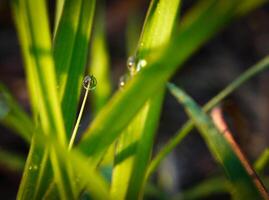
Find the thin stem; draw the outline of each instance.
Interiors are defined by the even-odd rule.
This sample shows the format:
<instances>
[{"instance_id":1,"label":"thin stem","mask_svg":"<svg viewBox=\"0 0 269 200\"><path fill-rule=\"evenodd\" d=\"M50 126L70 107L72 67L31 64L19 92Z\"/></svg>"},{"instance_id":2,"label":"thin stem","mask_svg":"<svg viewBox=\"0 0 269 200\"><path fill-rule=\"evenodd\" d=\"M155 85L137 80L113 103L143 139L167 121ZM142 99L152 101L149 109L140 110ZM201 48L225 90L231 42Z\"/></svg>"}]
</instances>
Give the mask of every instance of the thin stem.
<instances>
[{"instance_id":1,"label":"thin stem","mask_svg":"<svg viewBox=\"0 0 269 200\"><path fill-rule=\"evenodd\" d=\"M269 161L269 148L265 149L264 151L259 157L254 164L254 166L258 174L259 173L260 175L265 168Z\"/></svg>"},{"instance_id":2,"label":"thin stem","mask_svg":"<svg viewBox=\"0 0 269 200\"><path fill-rule=\"evenodd\" d=\"M87 98L90 88L90 84L88 84L87 87L83 100L79 113L75 126L73 130L71 138L69 144L68 149L69 151L72 147L74 143L76 135L77 135L77 132L81 119L84 109Z\"/></svg>"},{"instance_id":3,"label":"thin stem","mask_svg":"<svg viewBox=\"0 0 269 200\"><path fill-rule=\"evenodd\" d=\"M203 108L204 111L207 112L217 105L217 104L230 94L236 89L251 78L262 71L268 68L269 66L269 56L266 56L266 57L246 71L240 76L236 79L224 89L217 95L210 100ZM168 142L159 152L151 162L149 165L147 172L147 178L156 170L160 163L188 134L192 129L194 126L193 122L189 119L183 126Z\"/></svg>"}]
</instances>

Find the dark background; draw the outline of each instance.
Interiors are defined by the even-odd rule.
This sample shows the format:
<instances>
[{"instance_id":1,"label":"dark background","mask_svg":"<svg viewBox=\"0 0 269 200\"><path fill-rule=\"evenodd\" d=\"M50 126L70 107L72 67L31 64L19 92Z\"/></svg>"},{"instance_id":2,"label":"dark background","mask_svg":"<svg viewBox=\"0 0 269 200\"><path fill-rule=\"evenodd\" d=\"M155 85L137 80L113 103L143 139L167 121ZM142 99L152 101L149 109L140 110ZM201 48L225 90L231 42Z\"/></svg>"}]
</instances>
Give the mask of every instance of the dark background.
<instances>
[{"instance_id":1,"label":"dark background","mask_svg":"<svg viewBox=\"0 0 269 200\"><path fill-rule=\"evenodd\" d=\"M203 105L234 79L239 76L242 72L268 54L269 50L269 9L268 4L231 23L198 51L173 78L173 82L183 87L199 104ZM223 107L228 124L236 139L252 163L268 145L269 137L269 75L268 71L257 76L239 89L223 102ZM205 179L220 173L220 169L216 166L205 145L197 132L193 131L173 153L163 163L154 179L157 183L162 182L163 191L174 194ZM106 25L111 65L111 77L114 89L116 89L119 77L127 70L125 65L128 55L126 51L126 29L128 18L134 16L141 20L141 26L150 1L142 0L111 0L106 2ZM24 72L19 45L7 0L0 0L0 81L8 87L19 102L28 112L30 111ZM187 119L181 107L171 95L167 94L165 100L159 129L155 147L159 149L181 126ZM3 199L15 199L21 174L12 172L0 165L0 194ZM0 147L26 156L28 151L27 145L19 137L0 125ZM188 8L192 6L195 1L183 0L181 16L185 13ZM54 1L49 1L49 7L51 20L53 23ZM226 196L214 196L210 199L228 198Z\"/></svg>"}]
</instances>

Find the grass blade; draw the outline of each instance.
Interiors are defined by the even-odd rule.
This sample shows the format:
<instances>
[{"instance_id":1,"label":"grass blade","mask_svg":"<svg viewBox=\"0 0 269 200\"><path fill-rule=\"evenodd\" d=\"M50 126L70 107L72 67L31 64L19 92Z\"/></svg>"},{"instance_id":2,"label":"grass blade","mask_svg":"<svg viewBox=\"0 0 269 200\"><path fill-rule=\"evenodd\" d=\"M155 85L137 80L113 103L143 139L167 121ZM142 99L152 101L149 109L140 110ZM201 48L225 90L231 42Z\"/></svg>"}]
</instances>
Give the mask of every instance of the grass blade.
<instances>
[{"instance_id":1,"label":"grass blade","mask_svg":"<svg viewBox=\"0 0 269 200\"><path fill-rule=\"evenodd\" d=\"M256 170L258 174L262 173L269 161L269 150L268 148L264 150L264 151L256 161L254 164Z\"/></svg>"},{"instance_id":2,"label":"grass blade","mask_svg":"<svg viewBox=\"0 0 269 200\"><path fill-rule=\"evenodd\" d=\"M163 97L163 89L160 89L160 95L147 101L143 107L129 125L126 131L122 136L117 143L117 151L121 152L130 145L137 142L137 148L135 154L127 160L122 162L113 170L112 195L118 199L124 199L126 194L126 199L136 199L143 196L144 176L146 167L151 154L151 150L155 132L157 128ZM167 1L159 0L152 0L149 8L135 56L135 63L131 70L131 76L139 74L140 61L152 62L153 59L157 59L158 54L160 55L161 50L160 47L164 48L168 43L171 33L173 29L176 16L180 1L178 0ZM123 169L125 172L125 177L121 176Z\"/></svg>"},{"instance_id":3,"label":"grass blade","mask_svg":"<svg viewBox=\"0 0 269 200\"><path fill-rule=\"evenodd\" d=\"M37 134L49 134L56 133L59 143L64 146L66 145L66 137L60 105L57 97L58 97L56 90L56 78L54 70L54 64L51 51L51 41L45 2L43 1L16 1L12 1L14 10L15 19L19 34L20 41L22 41L26 64L29 64L28 76L32 78L35 82L30 83L35 85L35 87L29 86L33 90L30 90L32 96L38 96L38 102L36 98L34 102L34 106L37 110L40 117L41 130L40 128ZM34 140L27 161L18 197L20 199L29 199L33 198L34 191L30 191L31 186L35 186L37 182L43 174L39 174L40 170L31 170L33 162L36 166L40 166L44 161L42 158L48 150L51 158L53 158L53 148L44 150L37 146L35 146ZM66 188L61 193L63 197L72 196L72 185L68 182L61 181L59 184L60 188ZM57 173L59 167L56 162L52 162L53 169L57 176L58 180L64 179L66 172L61 170L61 174ZM27 62L28 58L32 62Z\"/></svg>"},{"instance_id":4,"label":"grass blade","mask_svg":"<svg viewBox=\"0 0 269 200\"><path fill-rule=\"evenodd\" d=\"M65 0L64 6L58 28L55 35L53 48L53 52L56 68L56 76L58 81L61 103L67 135L70 137L75 119L79 99L81 90L81 85L85 70L88 52L89 39L91 31L93 17L95 5L95 0Z\"/></svg>"},{"instance_id":5,"label":"grass blade","mask_svg":"<svg viewBox=\"0 0 269 200\"><path fill-rule=\"evenodd\" d=\"M140 140L138 142L136 153L132 169L132 173L130 179L127 194L127 199L142 199L143 195L143 189L146 183L145 174L146 176L146 171L150 158L155 134L159 120L160 116L161 110L164 94L164 89L162 91L148 102L149 103L145 120L143 129Z\"/></svg>"},{"instance_id":6,"label":"grass blade","mask_svg":"<svg viewBox=\"0 0 269 200\"><path fill-rule=\"evenodd\" d=\"M263 59L247 70L236 79L218 94L209 101L203 108L203 109L206 113L219 103L225 98L233 92L244 83L256 75L269 68L269 58L268 56ZM194 126L193 122L189 120L188 122L184 124L182 128L180 128L177 132L162 149L158 152L156 156L151 162L147 173L149 177L157 168L162 160L179 144L192 129Z\"/></svg>"},{"instance_id":7,"label":"grass blade","mask_svg":"<svg viewBox=\"0 0 269 200\"><path fill-rule=\"evenodd\" d=\"M34 126L32 121L28 115L18 104L12 96L5 87L1 84L0 85L0 123L13 130L27 142L30 143L32 136L34 132Z\"/></svg>"},{"instance_id":8,"label":"grass blade","mask_svg":"<svg viewBox=\"0 0 269 200\"><path fill-rule=\"evenodd\" d=\"M269 197L265 191L259 191L260 188L256 185L249 174L247 170L232 147L227 141L221 133L215 126L211 120L187 94L180 89L170 83L168 86L171 92L184 107L186 111L193 121L203 137L211 153L219 164L223 167L232 184L234 188L234 194L237 199L259 199L263 198L267 199Z\"/></svg>"},{"instance_id":9,"label":"grass blade","mask_svg":"<svg viewBox=\"0 0 269 200\"><path fill-rule=\"evenodd\" d=\"M53 53L56 69L56 75L58 83L58 89L60 92L60 96L64 119L67 136L69 138L71 135L80 93L82 76L83 76L85 69L87 51L89 40L95 3L94 0L89 1L85 0L73 1L75 0L67 0L63 2L57 2L59 7L63 6L59 19L58 26L55 30L53 49ZM40 186L37 190L36 195L43 195L47 189L53 192L57 190L48 188L56 185L49 182L53 181L49 166L44 170L45 175L41 179ZM67 170L63 176L67 179L71 172L69 169L69 173ZM54 163L56 164L57 159L55 158L56 154L52 152ZM48 165L49 161L42 161ZM53 186L49 186L50 183ZM60 192L64 189L61 189Z\"/></svg>"},{"instance_id":10,"label":"grass blade","mask_svg":"<svg viewBox=\"0 0 269 200\"><path fill-rule=\"evenodd\" d=\"M98 113L101 109L106 103L111 94L111 84L109 70L109 58L105 33L105 17L103 12L105 12L100 8L98 8L97 16L95 21L93 39L92 37L91 54L91 58L90 69L89 67L90 74L93 74L96 78L100 84L98 84L98 89L93 92L93 109L94 113Z\"/></svg>"},{"instance_id":11,"label":"grass blade","mask_svg":"<svg viewBox=\"0 0 269 200\"><path fill-rule=\"evenodd\" d=\"M25 158L23 158L23 156L13 153L11 153L5 150L1 149L0 150L0 164L2 167L15 172L21 172L23 170L25 162Z\"/></svg>"},{"instance_id":12,"label":"grass blade","mask_svg":"<svg viewBox=\"0 0 269 200\"><path fill-rule=\"evenodd\" d=\"M186 60L196 50L230 20L236 15L236 9L243 1L239 0L235 1L224 1L206 1L195 16L185 18L179 30L173 39L162 57L157 61L149 65L144 69L127 84L124 91L116 93L104 108L99 113L85 134L79 146L81 151L88 155L97 155L110 145L115 140L130 121L139 110L143 106L150 96L153 96L171 76ZM178 51L181 45L185 49L179 52ZM203 26L208 28L200 30ZM174 52L178 52L178 54L174 54ZM102 136L106 134L106 138ZM109 129L109 134L106 133Z\"/></svg>"}]
</instances>

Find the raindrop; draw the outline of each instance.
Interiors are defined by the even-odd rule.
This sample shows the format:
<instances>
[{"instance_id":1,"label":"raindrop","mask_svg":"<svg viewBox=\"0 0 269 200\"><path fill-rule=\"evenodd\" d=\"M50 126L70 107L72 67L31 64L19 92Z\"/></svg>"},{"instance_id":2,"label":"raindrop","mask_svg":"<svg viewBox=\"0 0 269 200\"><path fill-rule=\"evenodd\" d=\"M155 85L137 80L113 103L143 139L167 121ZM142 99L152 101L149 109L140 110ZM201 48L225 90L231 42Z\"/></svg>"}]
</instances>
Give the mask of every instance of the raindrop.
<instances>
[{"instance_id":1,"label":"raindrop","mask_svg":"<svg viewBox=\"0 0 269 200\"><path fill-rule=\"evenodd\" d=\"M131 77L127 74L126 74L122 76L121 76L119 80L119 88L123 88L126 84L130 78Z\"/></svg>"},{"instance_id":2,"label":"raindrop","mask_svg":"<svg viewBox=\"0 0 269 200\"><path fill-rule=\"evenodd\" d=\"M84 78L83 83L83 87L87 90L94 90L96 88L97 82L96 78L92 75L88 75Z\"/></svg>"},{"instance_id":3,"label":"raindrop","mask_svg":"<svg viewBox=\"0 0 269 200\"><path fill-rule=\"evenodd\" d=\"M140 59L142 60L139 60L137 65L136 72L138 72L147 65L147 63L145 59Z\"/></svg>"},{"instance_id":4,"label":"raindrop","mask_svg":"<svg viewBox=\"0 0 269 200\"><path fill-rule=\"evenodd\" d=\"M127 60L127 66L132 76L133 75L134 75L136 71L136 60L135 56L130 56Z\"/></svg>"},{"instance_id":5,"label":"raindrop","mask_svg":"<svg viewBox=\"0 0 269 200\"><path fill-rule=\"evenodd\" d=\"M33 168L30 164L29 169L30 170L34 169Z\"/></svg>"}]
</instances>

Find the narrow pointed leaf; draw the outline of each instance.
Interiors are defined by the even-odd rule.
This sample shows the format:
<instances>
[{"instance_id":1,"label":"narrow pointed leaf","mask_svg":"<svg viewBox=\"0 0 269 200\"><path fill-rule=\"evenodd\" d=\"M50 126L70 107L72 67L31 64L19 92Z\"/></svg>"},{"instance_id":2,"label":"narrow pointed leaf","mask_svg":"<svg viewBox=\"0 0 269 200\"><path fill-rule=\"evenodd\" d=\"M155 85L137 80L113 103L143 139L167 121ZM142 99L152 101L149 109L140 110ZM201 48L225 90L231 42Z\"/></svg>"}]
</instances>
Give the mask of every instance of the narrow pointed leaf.
<instances>
[{"instance_id":1,"label":"narrow pointed leaf","mask_svg":"<svg viewBox=\"0 0 269 200\"><path fill-rule=\"evenodd\" d=\"M224 169L230 181L233 186L233 195L238 199L262 199L268 197L266 193L262 193L254 182L251 176L246 169L236 153L228 142L223 135L215 126L211 120L199 106L182 90L171 84L168 85L171 92L184 107L187 113L194 122L195 125L201 134L205 141L212 155L216 160Z\"/></svg>"}]
</instances>

